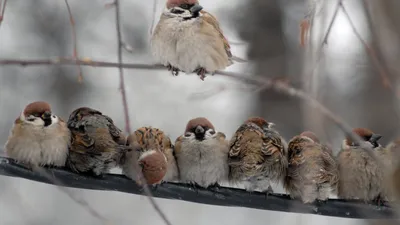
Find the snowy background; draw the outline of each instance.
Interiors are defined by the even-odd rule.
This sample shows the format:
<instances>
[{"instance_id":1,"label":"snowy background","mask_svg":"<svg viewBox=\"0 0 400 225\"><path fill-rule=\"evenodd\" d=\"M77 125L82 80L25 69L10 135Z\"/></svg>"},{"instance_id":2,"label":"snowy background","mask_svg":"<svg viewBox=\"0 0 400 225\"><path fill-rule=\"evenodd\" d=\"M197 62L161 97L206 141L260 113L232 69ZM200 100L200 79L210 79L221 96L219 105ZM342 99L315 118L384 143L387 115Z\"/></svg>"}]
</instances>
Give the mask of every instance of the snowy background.
<instances>
[{"instance_id":1,"label":"snowy background","mask_svg":"<svg viewBox=\"0 0 400 225\"><path fill-rule=\"evenodd\" d=\"M229 67L229 71L253 73L273 77L287 76L295 86L304 88L353 126L364 126L384 135L383 142L387 143L399 133L398 101L390 91L382 85L381 78L343 14L339 12L318 67L314 71L319 46L333 14L336 0L276 0L272 1L258 0L201 0L202 7L218 17L226 36L230 41L249 44L232 45L232 51L234 55L251 60L249 64L238 63ZM218 76L209 77L203 82L196 76L183 74L174 78L166 71L125 70L125 74L132 129L151 125L167 132L173 140L183 132L187 121L194 117L205 116L214 124L217 130L225 132L229 138L241 123L249 116L260 115L277 124L277 128L287 139L305 129L315 130L325 141L338 148L344 135L334 125L304 103L270 91L264 91L260 93L246 91L244 83ZM84 79L82 84L78 84L78 69L74 66L42 66L34 67L0 66L0 143L5 143L13 122L26 104L38 100L48 101L52 106L54 112L66 119L75 108L85 106L95 108L112 117L121 129L124 124L117 68L82 67ZM0 28L0 58L39 59L72 55L73 45L68 13L63 0L8 0L4 21ZM67 225L71 224L84 225L99 224L98 220L92 217L82 208L53 186L12 178L0 177L0 225ZM359 220L274 212L241 208L216 207L178 201L155 199L174 225L199 224L253 224L322 224L332 223L349 224L364 223ZM99 60L117 62L117 43L113 8L105 9L106 0L69 0L76 24L79 56ZM388 0L381 4L369 0L372 10L369 21L361 1L344 1L353 21L364 38L379 49L379 59L386 62L392 84L396 92L398 67L398 19L392 10L398 2ZM122 225L163 224L145 197L112 192L73 190L113 223ZM153 1L121 0L123 35L124 42L133 47L133 53L124 52L124 62L153 63L149 50L149 30L153 15ZM309 48L299 47L299 23L306 13L309 2L318 4ZM200 93L215 93L222 88L225 90L206 98L193 100L193 96ZM157 21L165 2L160 0L156 12ZM370 32L372 23L375 34Z\"/></svg>"}]
</instances>

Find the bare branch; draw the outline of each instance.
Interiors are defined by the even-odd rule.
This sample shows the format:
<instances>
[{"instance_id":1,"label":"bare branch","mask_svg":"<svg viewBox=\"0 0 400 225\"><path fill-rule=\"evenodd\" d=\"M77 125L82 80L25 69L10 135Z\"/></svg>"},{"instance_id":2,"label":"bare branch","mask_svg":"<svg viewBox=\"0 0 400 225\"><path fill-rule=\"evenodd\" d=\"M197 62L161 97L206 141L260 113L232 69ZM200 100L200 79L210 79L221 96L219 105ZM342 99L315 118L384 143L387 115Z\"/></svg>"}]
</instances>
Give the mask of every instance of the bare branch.
<instances>
[{"instance_id":1,"label":"bare branch","mask_svg":"<svg viewBox=\"0 0 400 225\"><path fill-rule=\"evenodd\" d=\"M5 12L7 1L8 0L4 0L4 2L0 0L0 11L1 9L0 18L0 27L1 25L1 24L4 19Z\"/></svg>"},{"instance_id":2,"label":"bare branch","mask_svg":"<svg viewBox=\"0 0 400 225\"><path fill-rule=\"evenodd\" d=\"M149 188L146 181L145 181L141 170L137 162L134 159L134 166L136 171L139 171L139 180L143 185L144 191L148 198L150 202L156 211L161 217L167 225L172 225L167 218L158 205L155 201ZM128 135L130 135L132 131L131 132L130 124L129 111L126 94L123 70L123 67L119 66L120 85L120 89L122 98L124 112L125 124L125 130ZM121 28L120 13L120 9L119 0L115 0L115 14L116 30L118 42L118 61L120 65L122 62L122 52L124 45L122 39Z\"/></svg>"},{"instance_id":3,"label":"bare branch","mask_svg":"<svg viewBox=\"0 0 400 225\"><path fill-rule=\"evenodd\" d=\"M314 98L303 91L290 86L285 80L275 79L264 77L225 71L217 71L213 74L232 78L253 85L262 86L262 89L272 89L281 92L290 96L298 98L304 101L320 111L324 115L336 124L345 134L350 136L354 140L363 143L361 139L356 135L353 134L352 129L341 117L335 115L334 113L324 106ZM140 64L118 63L98 61L93 61L89 59L79 60L63 58L58 59L36 60L18 60L16 59L0 60L0 65L20 65L24 66L43 65L77 65L75 64L97 67L117 67L129 69L160 70L164 70L165 66L158 64L153 65L147 64ZM368 145L362 144L362 147L371 150L367 152L372 152L372 149ZM376 158L376 156L371 153L372 157ZM256 90L260 91L261 89Z\"/></svg>"},{"instance_id":4,"label":"bare branch","mask_svg":"<svg viewBox=\"0 0 400 225\"><path fill-rule=\"evenodd\" d=\"M341 8L349 23L354 33L360 41L366 50L376 68L381 76L383 83L383 85L393 91L393 88L389 78L386 72L385 68L380 62L378 58L375 50L371 47L370 47L357 30L351 18L346 9L340 0L340 4Z\"/></svg>"},{"instance_id":5,"label":"bare branch","mask_svg":"<svg viewBox=\"0 0 400 225\"><path fill-rule=\"evenodd\" d=\"M342 5L342 0L338 0L338 2L333 15L328 27L328 29L325 35L322 43L321 44L321 49L322 49L324 45L328 43L328 39L331 31L339 10L341 5Z\"/></svg>"},{"instance_id":6,"label":"bare branch","mask_svg":"<svg viewBox=\"0 0 400 225\"><path fill-rule=\"evenodd\" d=\"M202 204L226 207L243 207L269 211L286 212L317 215L334 217L366 219L399 219L395 209L386 204L378 206L375 201L366 203L362 200L330 199L322 203L317 201L310 204L304 204L300 199L291 199L289 195L277 193L268 194L256 191L250 192L243 189L226 187L214 187L204 188L183 183L166 182L156 186L151 187L155 197L158 198L190 202ZM142 188L130 179L123 175L117 174L105 174L103 178L99 179L92 176L74 173L69 170L61 168L43 168L63 182L68 187L80 189L116 192L138 195L144 195ZM0 157L0 176L6 176L30 180L49 184L53 184L49 179L23 167L14 160Z\"/></svg>"},{"instance_id":7,"label":"bare branch","mask_svg":"<svg viewBox=\"0 0 400 225\"><path fill-rule=\"evenodd\" d=\"M70 23L72 31L73 43L73 55L74 59L77 59L78 57L77 44L77 38L75 24L74 18L73 18L70 6L68 2L68 0L65 0L65 3L68 11ZM83 75L81 67L78 65L77 65L79 73L78 78L78 82L80 82L80 84L83 80Z\"/></svg>"}]
</instances>

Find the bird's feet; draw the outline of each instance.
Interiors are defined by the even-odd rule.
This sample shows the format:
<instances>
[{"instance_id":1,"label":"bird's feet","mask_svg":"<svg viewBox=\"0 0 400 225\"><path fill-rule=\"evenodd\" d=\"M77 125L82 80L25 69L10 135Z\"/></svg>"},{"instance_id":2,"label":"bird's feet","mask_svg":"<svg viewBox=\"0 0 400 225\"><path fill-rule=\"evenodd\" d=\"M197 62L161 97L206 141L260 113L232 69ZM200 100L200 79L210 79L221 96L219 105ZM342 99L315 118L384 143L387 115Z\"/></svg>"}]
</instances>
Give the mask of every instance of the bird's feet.
<instances>
[{"instance_id":1,"label":"bird's feet","mask_svg":"<svg viewBox=\"0 0 400 225\"><path fill-rule=\"evenodd\" d=\"M196 72L198 76L199 76L202 81L204 81L205 76L206 77L205 75L207 72L205 68L201 67L197 69L193 72Z\"/></svg>"},{"instance_id":2,"label":"bird's feet","mask_svg":"<svg viewBox=\"0 0 400 225\"><path fill-rule=\"evenodd\" d=\"M319 199L316 199L315 202L316 205L320 206L326 204L328 201L328 199L323 200Z\"/></svg>"},{"instance_id":3,"label":"bird's feet","mask_svg":"<svg viewBox=\"0 0 400 225\"><path fill-rule=\"evenodd\" d=\"M174 67L173 66L169 64L167 67L169 72L170 70L173 76L178 76L180 70L178 68Z\"/></svg>"},{"instance_id":4,"label":"bird's feet","mask_svg":"<svg viewBox=\"0 0 400 225\"><path fill-rule=\"evenodd\" d=\"M274 192L271 186L269 185L267 189L265 190L262 191L267 195L267 196L274 193Z\"/></svg>"},{"instance_id":5,"label":"bird's feet","mask_svg":"<svg viewBox=\"0 0 400 225\"><path fill-rule=\"evenodd\" d=\"M383 206L387 203L386 202L380 195L376 197L373 201L377 206Z\"/></svg>"},{"instance_id":6,"label":"bird's feet","mask_svg":"<svg viewBox=\"0 0 400 225\"><path fill-rule=\"evenodd\" d=\"M217 183L216 183L214 184L213 184L209 186L208 185L208 189L215 190L213 189L217 190L222 187Z\"/></svg>"}]
</instances>

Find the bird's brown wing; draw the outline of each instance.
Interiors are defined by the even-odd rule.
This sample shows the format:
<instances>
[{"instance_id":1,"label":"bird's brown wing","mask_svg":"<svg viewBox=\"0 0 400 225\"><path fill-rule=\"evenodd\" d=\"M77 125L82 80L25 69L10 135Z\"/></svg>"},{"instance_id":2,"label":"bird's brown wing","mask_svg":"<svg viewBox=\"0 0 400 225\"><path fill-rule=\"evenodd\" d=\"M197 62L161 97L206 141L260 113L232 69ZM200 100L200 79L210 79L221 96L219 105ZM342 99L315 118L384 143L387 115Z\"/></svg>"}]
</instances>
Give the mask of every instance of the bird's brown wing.
<instances>
[{"instance_id":1,"label":"bird's brown wing","mask_svg":"<svg viewBox=\"0 0 400 225\"><path fill-rule=\"evenodd\" d=\"M175 142L174 150L175 154L177 154L181 153L182 145L182 143L183 135L182 135L178 137Z\"/></svg>"},{"instance_id":2,"label":"bird's brown wing","mask_svg":"<svg viewBox=\"0 0 400 225\"><path fill-rule=\"evenodd\" d=\"M107 125L110 133L113 138L114 141L121 145L125 145L126 141L126 138L122 131L117 127L115 125L112 119L109 117L105 115L99 115L105 118L108 122L108 124Z\"/></svg>"},{"instance_id":3,"label":"bird's brown wing","mask_svg":"<svg viewBox=\"0 0 400 225\"><path fill-rule=\"evenodd\" d=\"M336 161L329 151L325 151L323 150L321 155L324 166L325 169L323 174L322 181L327 182L329 182L334 190L335 191L336 191L339 180L339 175L338 166Z\"/></svg>"},{"instance_id":4,"label":"bird's brown wing","mask_svg":"<svg viewBox=\"0 0 400 225\"><path fill-rule=\"evenodd\" d=\"M225 50L228 56L228 58L230 58L232 57L231 48L228 41L223 34L222 30L220 27L219 23L215 17L211 14L206 11L202 10L201 13L203 13L203 18L205 22L211 24L219 34L219 35L222 40L223 41Z\"/></svg>"},{"instance_id":5,"label":"bird's brown wing","mask_svg":"<svg viewBox=\"0 0 400 225\"><path fill-rule=\"evenodd\" d=\"M71 144L70 151L81 154L86 154L99 155L102 153L97 152L95 148L95 140L88 135L84 133L78 131L72 130L71 133Z\"/></svg>"},{"instance_id":6,"label":"bird's brown wing","mask_svg":"<svg viewBox=\"0 0 400 225\"><path fill-rule=\"evenodd\" d=\"M231 165L238 164L243 164L242 159L247 155L251 155L251 157L247 157L246 160L248 164L262 163L262 158L260 154L254 154L253 155L254 151L259 151L259 149L262 145L262 141L261 138L263 134L262 130L256 126L254 126L251 124L242 124L235 133L229 143L228 162Z\"/></svg>"}]
</instances>

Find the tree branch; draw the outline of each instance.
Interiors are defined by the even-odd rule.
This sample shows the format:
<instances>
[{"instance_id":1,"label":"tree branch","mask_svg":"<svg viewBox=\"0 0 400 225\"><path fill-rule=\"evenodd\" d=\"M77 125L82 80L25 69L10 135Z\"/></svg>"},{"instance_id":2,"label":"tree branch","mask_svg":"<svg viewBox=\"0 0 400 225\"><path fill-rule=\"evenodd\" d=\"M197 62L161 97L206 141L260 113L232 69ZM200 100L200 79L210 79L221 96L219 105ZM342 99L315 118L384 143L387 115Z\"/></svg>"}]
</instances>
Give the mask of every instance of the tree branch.
<instances>
[{"instance_id":1,"label":"tree branch","mask_svg":"<svg viewBox=\"0 0 400 225\"><path fill-rule=\"evenodd\" d=\"M372 62L378 71L382 79L383 85L393 91L393 88L389 78L386 72L385 68L380 62L377 56L377 54L374 48L370 47L357 30L357 29L350 16L346 9L340 0L340 4L341 8L349 23L353 31L356 36L360 41L364 47L370 57L372 61Z\"/></svg>"},{"instance_id":2,"label":"tree branch","mask_svg":"<svg viewBox=\"0 0 400 225\"><path fill-rule=\"evenodd\" d=\"M4 19L5 12L7 1L8 0L4 0L4 2L1 0L0 1L0 11L1 9L0 16L0 27L1 25L1 24Z\"/></svg>"},{"instance_id":3,"label":"tree branch","mask_svg":"<svg viewBox=\"0 0 400 225\"><path fill-rule=\"evenodd\" d=\"M72 14L70 6L68 2L68 0L65 0L65 2L69 16L70 23L72 32L73 44L73 58L76 59L78 58L77 41L77 36L76 32L75 21ZM78 82L80 82L80 84L83 80L83 75L81 67L78 65L77 65L79 73L78 78Z\"/></svg>"},{"instance_id":4,"label":"tree branch","mask_svg":"<svg viewBox=\"0 0 400 225\"><path fill-rule=\"evenodd\" d=\"M390 219L397 218L397 215L393 209L388 206L378 206L361 202L356 200L348 201L337 199L329 199L326 203L304 204L298 200L292 200L288 195L280 194L268 194L257 192L251 193L241 189L222 187L215 187L206 189L187 184L169 183L164 183L151 188L155 197L169 199L229 207L242 207L274 211L308 214L349 218L380 219ZM67 187L94 190L113 191L143 195L143 189L131 180L122 175L110 174L104 175L104 178L97 178L78 174L62 169L52 168L46 170L54 177L62 181ZM22 178L44 183L53 184L52 180L42 175L26 169L10 159L0 157L0 175Z\"/></svg>"},{"instance_id":5,"label":"tree branch","mask_svg":"<svg viewBox=\"0 0 400 225\"><path fill-rule=\"evenodd\" d=\"M256 76L249 74L241 74L233 72L223 71L216 71L215 74L218 75L228 77L250 84L259 86L263 89L261 90L270 89L281 92L290 96L298 98L305 101L305 103L309 104L313 107L317 108L320 112L335 123L345 134L350 136L354 141L363 142L359 136L353 134L352 129L342 118L336 115L310 95L303 91L290 86L287 82L260 76ZM158 64L143 64L121 63L98 61L94 61L90 59L77 59L60 58L56 59L32 60L6 59L0 60L0 65L16 65L27 66L50 65L81 65L97 67L118 67L128 69L159 70L165 70L165 66ZM370 146L362 143L362 147L368 149L372 157L376 158L376 156L371 153L373 151Z\"/></svg>"}]
</instances>

